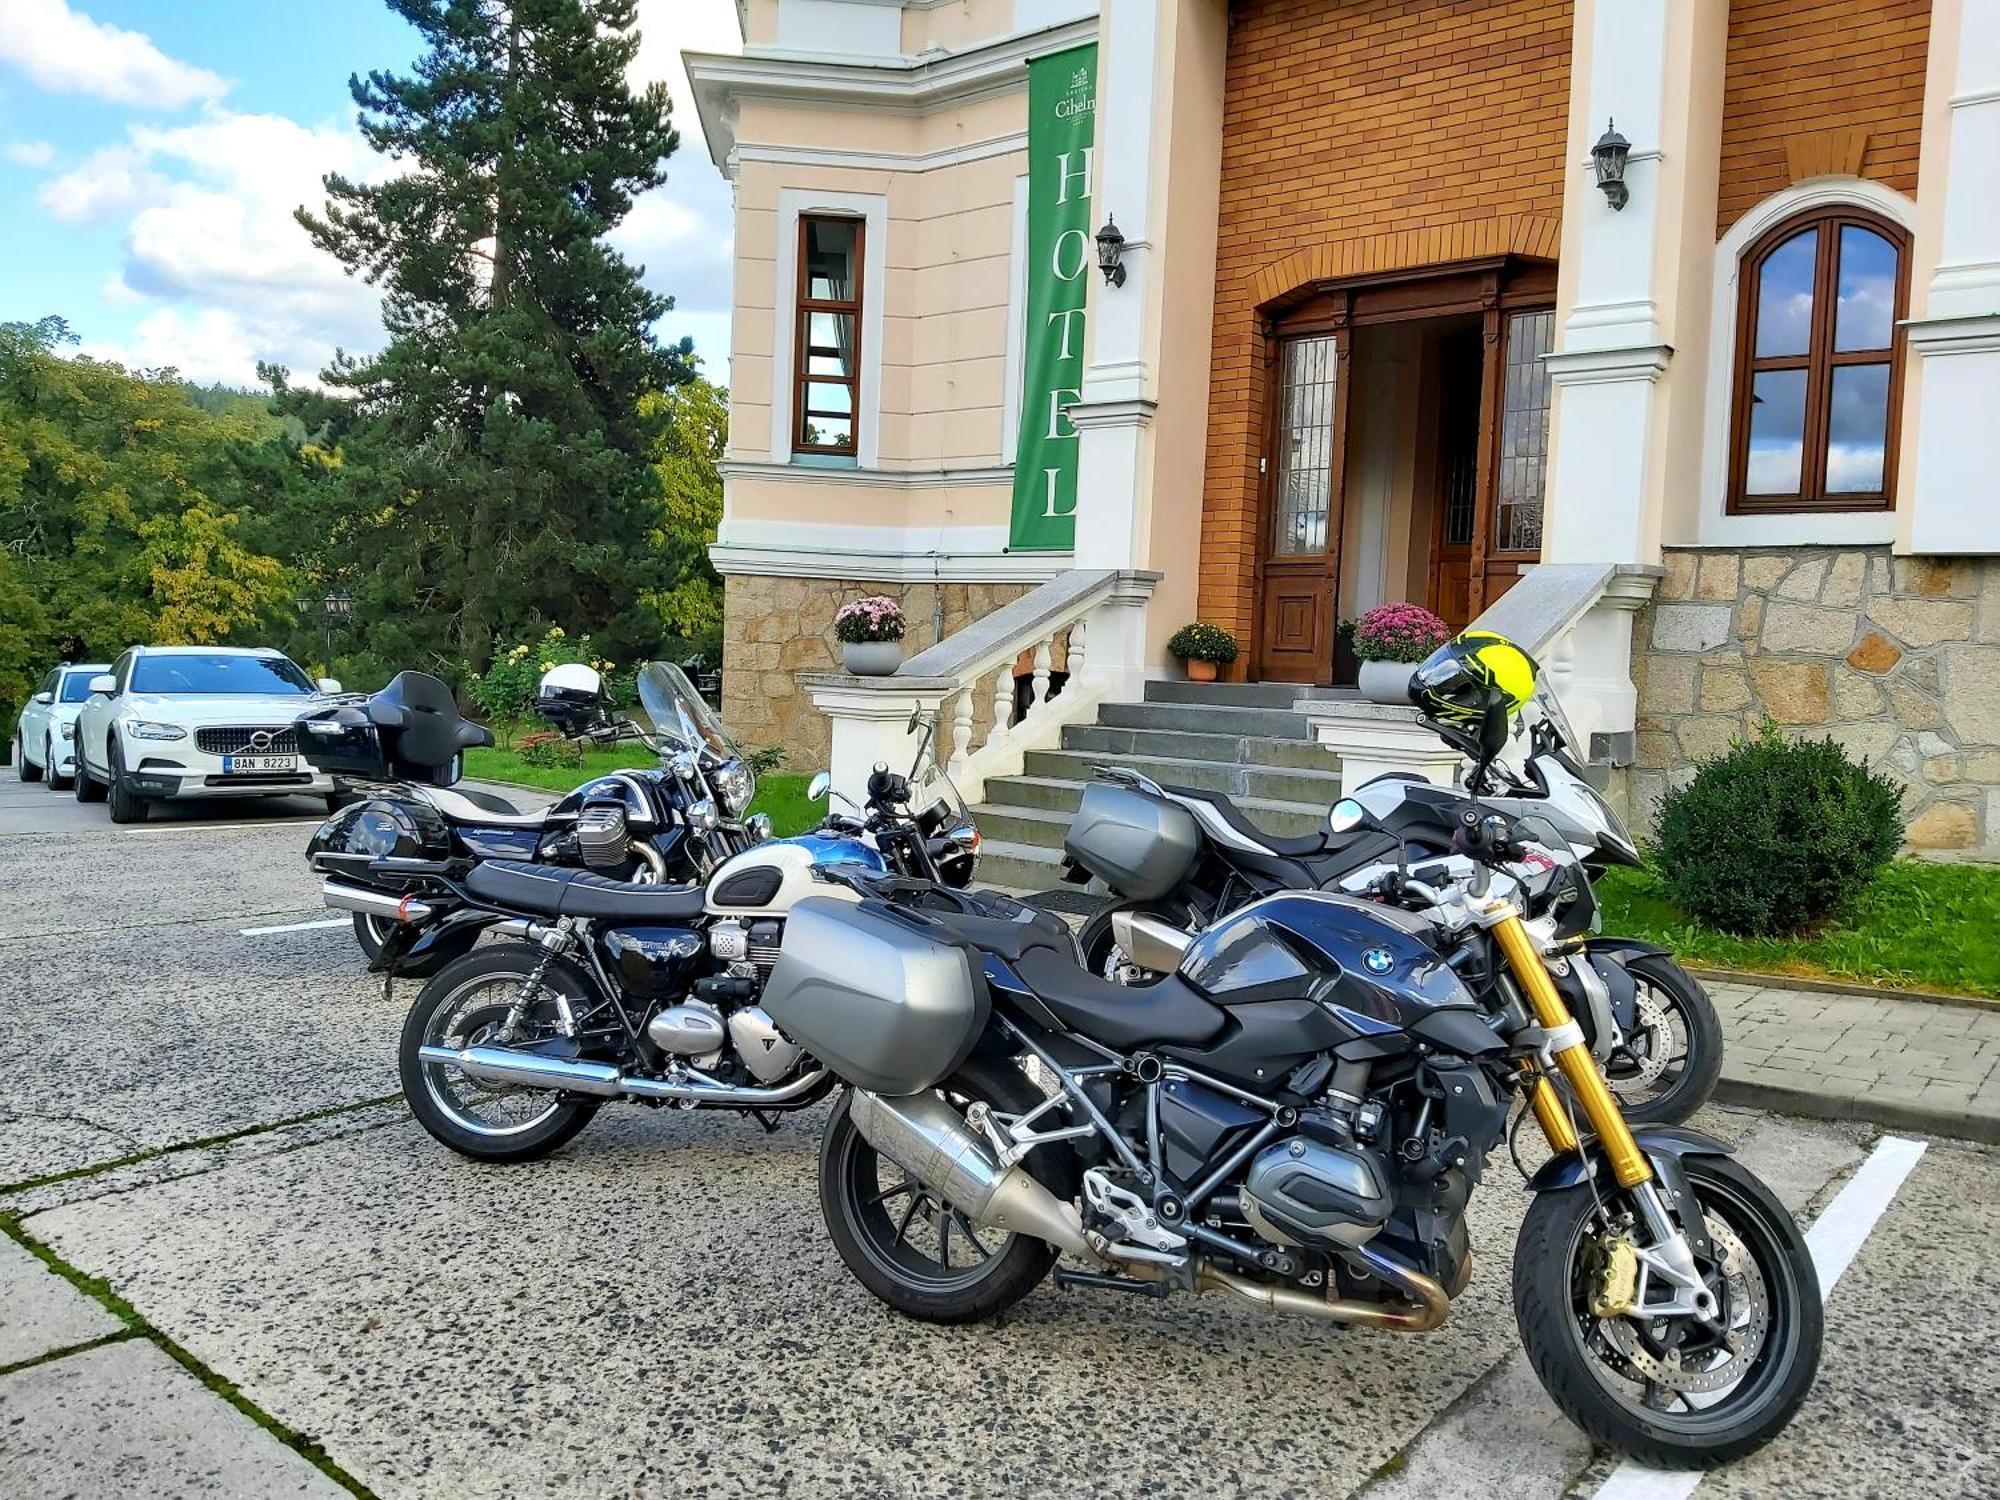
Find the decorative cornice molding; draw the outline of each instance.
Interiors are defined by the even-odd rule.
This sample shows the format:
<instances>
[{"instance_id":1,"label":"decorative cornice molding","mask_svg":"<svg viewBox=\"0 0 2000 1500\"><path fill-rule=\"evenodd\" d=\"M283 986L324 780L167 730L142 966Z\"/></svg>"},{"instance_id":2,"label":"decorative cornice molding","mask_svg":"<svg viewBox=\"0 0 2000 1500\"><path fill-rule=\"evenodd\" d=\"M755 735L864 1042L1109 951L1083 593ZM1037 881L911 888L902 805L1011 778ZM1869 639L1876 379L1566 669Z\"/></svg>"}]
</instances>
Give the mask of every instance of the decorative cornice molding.
<instances>
[{"instance_id":1,"label":"decorative cornice molding","mask_svg":"<svg viewBox=\"0 0 2000 1500\"><path fill-rule=\"evenodd\" d=\"M991 466L922 470L905 470L851 467L829 468L780 462L733 459L718 463L718 473L724 478L754 478L815 485L845 485L875 488L921 488L1013 484L1012 466Z\"/></svg>"},{"instance_id":2,"label":"decorative cornice molding","mask_svg":"<svg viewBox=\"0 0 2000 1500\"><path fill-rule=\"evenodd\" d=\"M1083 430L1150 425L1158 406L1155 401L1143 397L1117 400L1073 403L1063 410L1073 427Z\"/></svg>"},{"instance_id":3,"label":"decorative cornice molding","mask_svg":"<svg viewBox=\"0 0 2000 1500\"><path fill-rule=\"evenodd\" d=\"M1543 356L1553 384L1557 386L1584 385L1642 380L1655 383L1666 371L1673 353L1672 345L1662 343L1627 347L1553 353Z\"/></svg>"},{"instance_id":4,"label":"decorative cornice molding","mask_svg":"<svg viewBox=\"0 0 2000 1500\"><path fill-rule=\"evenodd\" d=\"M929 153L894 153L844 150L834 148L738 144L735 153L735 161L905 172L921 172L1026 151L1027 139L1024 131L986 141Z\"/></svg>"},{"instance_id":5,"label":"decorative cornice molding","mask_svg":"<svg viewBox=\"0 0 2000 1500\"><path fill-rule=\"evenodd\" d=\"M1922 358L2000 352L2000 312L1960 316L1906 320L1902 323L1910 348Z\"/></svg>"}]
</instances>

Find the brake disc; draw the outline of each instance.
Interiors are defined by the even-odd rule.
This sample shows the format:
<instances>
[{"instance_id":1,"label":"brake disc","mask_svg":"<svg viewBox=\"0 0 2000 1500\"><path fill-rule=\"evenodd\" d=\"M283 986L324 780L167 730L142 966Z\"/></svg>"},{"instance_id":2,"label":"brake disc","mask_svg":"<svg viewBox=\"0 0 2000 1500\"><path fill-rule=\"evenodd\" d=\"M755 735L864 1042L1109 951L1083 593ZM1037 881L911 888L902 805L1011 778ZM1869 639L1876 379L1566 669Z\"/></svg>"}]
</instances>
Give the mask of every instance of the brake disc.
<instances>
[{"instance_id":1,"label":"brake disc","mask_svg":"<svg viewBox=\"0 0 2000 1500\"><path fill-rule=\"evenodd\" d=\"M1636 1023L1622 1050L1623 1059L1629 1063L1632 1071L1619 1073L1609 1081L1614 1089L1649 1088L1665 1074L1674 1047L1670 1012L1648 993L1642 992L1635 997Z\"/></svg>"},{"instance_id":2,"label":"brake disc","mask_svg":"<svg viewBox=\"0 0 2000 1500\"><path fill-rule=\"evenodd\" d=\"M1679 1348L1659 1348L1648 1332L1653 1322L1642 1315L1603 1320L1598 1327L1607 1341L1644 1379L1681 1394L1716 1391L1737 1381L1755 1360L1768 1336L1770 1320L1769 1292L1760 1271L1733 1229L1712 1214L1704 1214L1709 1236L1721 1256L1722 1279L1720 1347L1701 1348L1685 1358Z\"/></svg>"}]
</instances>

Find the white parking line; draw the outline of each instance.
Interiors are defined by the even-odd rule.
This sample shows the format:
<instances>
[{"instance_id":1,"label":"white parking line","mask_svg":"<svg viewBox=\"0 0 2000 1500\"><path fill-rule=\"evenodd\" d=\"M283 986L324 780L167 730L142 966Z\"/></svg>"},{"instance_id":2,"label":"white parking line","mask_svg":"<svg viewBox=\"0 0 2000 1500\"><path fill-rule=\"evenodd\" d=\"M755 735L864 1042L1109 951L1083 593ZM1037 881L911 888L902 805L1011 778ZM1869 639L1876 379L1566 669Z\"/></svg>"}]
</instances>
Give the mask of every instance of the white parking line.
<instances>
[{"instance_id":1,"label":"white parking line","mask_svg":"<svg viewBox=\"0 0 2000 1500\"><path fill-rule=\"evenodd\" d=\"M313 930L348 927L351 919L339 918L270 926L253 927L239 930L239 935L248 936L268 935Z\"/></svg>"},{"instance_id":2,"label":"white parking line","mask_svg":"<svg viewBox=\"0 0 2000 1500\"><path fill-rule=\"evenodd\" d=\"M1831 1291L1926 1150L1926 1143L1886 1135L1850 1180L1820 1214L1805 1236L1824 1297ZM1693 1494L1704 1476L1702 1472L1660 1471L1626 1459L1595 1493L1594 1500L1684 1500Z\"/></svg>"}]
</instances>

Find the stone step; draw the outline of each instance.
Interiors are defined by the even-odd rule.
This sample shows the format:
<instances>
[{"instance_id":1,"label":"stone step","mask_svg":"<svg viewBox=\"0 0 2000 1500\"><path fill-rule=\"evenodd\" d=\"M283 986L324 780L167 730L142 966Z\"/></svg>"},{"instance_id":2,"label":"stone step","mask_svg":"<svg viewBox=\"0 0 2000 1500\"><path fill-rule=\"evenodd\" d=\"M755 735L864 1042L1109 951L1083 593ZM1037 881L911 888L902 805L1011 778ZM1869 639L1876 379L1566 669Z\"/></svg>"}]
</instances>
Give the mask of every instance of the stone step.
<instances>
[{"instance_id":1,"label":"stone step","mask_svg":"<svg viewBox=\"0 0 2000 1500\"><path fill-rule=\"evenodd\" d=\"M1217 734L1163 729L1134 729L1105 725L1067 725L1062 732L1062 748L1113 756L1131 755L1237 764L1249 763L1309 770L1336 769L1338 763L1330 751L1310 740Z\"/></svg>"},{"instance_id":2,"label":"stone step","mask_svg":"<svg viewBox=\"0 0 2000 1500\"><path fill-rule=\"evenodd\" d=\"M1144 700L1149 703L1188 703L1218 706L1289 709L1303 692L1299 685L1284 683L1246 683L1196 682L1183 679L1150 679L1145 683Z\"/></svg>"},{"instance_id":3,"label":"stone step","mask_svg":"<svg viewBox=\"0 0 2000 1500\"><path fill-rule=\"evenodd\" d=\"M1149 702L1140 704L1108 703L1098 709L1098 724L1106 727L1165 730L1178 732L1301 740L1312 738L1306 718L1287 709L1206 704Z\"/></svg>"},{"instance_id":4,"label":"stone step","mask_svg":"<svg viewBox=\"0 0 2000 1500\"><path fill-rule=\"evenodd\" d=\"M1061 875L1061 849L983 838L975 878L976 886L983 888L996 887L1017 892L1035 892L1066 888Z\"/></svg>"},{"instance_id":5,"label":"stone step","mask_svg":"<svg viewBox=\"0 0 2000 1500\"><path fill-rule=\"evenodd\" d=\"M1263 798L1325 808L1340 797L1340 776L1336 767L1316 771L1125 755L1115 757L1115 763L1133 768L1161 783L1222 792L1239 797ZM1085 751L1029 751L1024 757L1023 774L1081 781L1093 779L1092 766L1106 763L1106 756Z\"/></svg>"},{"instance_id":6,"label":"stone step","mask_svg":"<svg viewBox=\"0 0 2000 1500\"><path fill-rule=\"evenodd\" d=\"M1024 777L995 779L987 784L988 802L972 811L983 842L989 839L1059 849L1069 828L1083 789L1079 784ZM1324 827L1326 812L1322 807L1260 799L1232 799L1256 826L1276 835L1296 837L1317 832ZM1030 783L1032 796L1045 786L1068 794L1061 805L1050 807L1013 799L1022 783Z\"/></svg>"}]
</instances>

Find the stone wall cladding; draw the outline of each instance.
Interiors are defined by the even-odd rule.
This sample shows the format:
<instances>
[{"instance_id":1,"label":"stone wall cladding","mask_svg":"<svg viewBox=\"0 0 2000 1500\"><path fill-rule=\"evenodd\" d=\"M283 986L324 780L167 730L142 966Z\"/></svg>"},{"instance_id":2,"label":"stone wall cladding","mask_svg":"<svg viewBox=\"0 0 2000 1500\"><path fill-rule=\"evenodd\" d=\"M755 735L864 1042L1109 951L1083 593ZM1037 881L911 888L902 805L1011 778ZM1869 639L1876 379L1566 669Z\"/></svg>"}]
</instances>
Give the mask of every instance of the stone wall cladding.
<instances>
[{"instance_id":1,"label":"stone wall cladding","mask_svg":"<svg viewBox=\"0 0 2000 1500\"><path fill-rule=\"evenodd\" d=\"M1904 783L1909 844L1916 849L2000 859L2000 559L1908 558L1879 549L1667 549L1665 577L1635 630L1633 677L1638 690L1637 756L1631 783L1633 812L1649 826L1661 792L1692 777L1696 762L1722 752L1769 717L1791 734L1832 737L1858 759Z\"/></svg>"},{"instance_id":2,"label":"stone wall cladding","mask_svg":"<svg viewBox=\"0 0 2000 1500\"><path fill-rule=\"evenodd\" d=\"M944 634L950 634L1026 592L1031 585L999 583L916 584L736 574L724 579L723 720L745 747L784 746L788 770L818 770L826 765L830 744L829 724L796 681L799 674L840 671L840 645L833 635L833 616L842 604L865 595L885 594L898 600L910 628L903 645L906 657L933 644L932 616L940 591L944 601ZM989 690L984 703L976 703L975 746L983 740L992 717Z\"/></svg>"}]
</instances>

